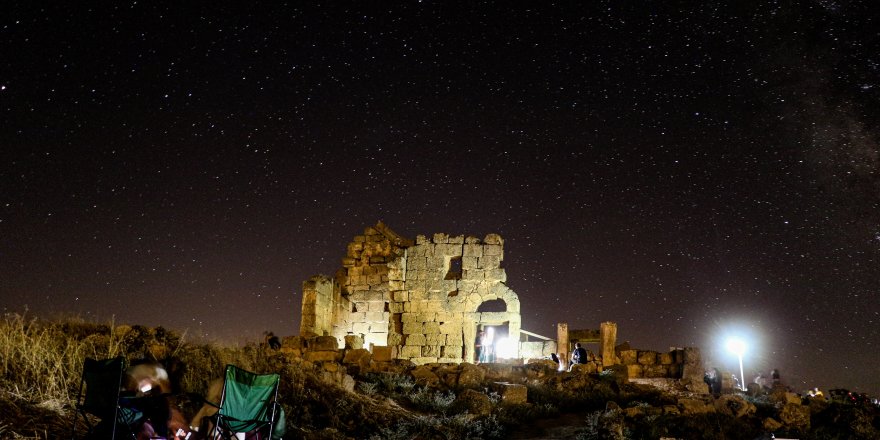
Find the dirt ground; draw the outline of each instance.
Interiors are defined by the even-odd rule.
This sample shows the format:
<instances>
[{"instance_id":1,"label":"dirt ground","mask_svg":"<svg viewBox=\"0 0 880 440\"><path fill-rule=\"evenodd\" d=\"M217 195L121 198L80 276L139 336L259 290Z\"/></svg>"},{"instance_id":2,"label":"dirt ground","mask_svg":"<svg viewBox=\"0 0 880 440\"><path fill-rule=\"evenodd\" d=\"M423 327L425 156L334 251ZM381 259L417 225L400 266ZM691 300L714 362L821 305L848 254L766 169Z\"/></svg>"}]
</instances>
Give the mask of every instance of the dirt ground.
<instances>
[{"instance_id":1,"label":"dirt ground","mask_svg":"<svg viewBox=\"0 0 880 440\"><path fill-rule=\"evenodd\" d=\"M542 440L571 439L576 437L576 434L586 426L586 413L565 413L554 418L537 420L530 426L522 427L510 437L513 440Z\"/></svg>"}]
</instances>

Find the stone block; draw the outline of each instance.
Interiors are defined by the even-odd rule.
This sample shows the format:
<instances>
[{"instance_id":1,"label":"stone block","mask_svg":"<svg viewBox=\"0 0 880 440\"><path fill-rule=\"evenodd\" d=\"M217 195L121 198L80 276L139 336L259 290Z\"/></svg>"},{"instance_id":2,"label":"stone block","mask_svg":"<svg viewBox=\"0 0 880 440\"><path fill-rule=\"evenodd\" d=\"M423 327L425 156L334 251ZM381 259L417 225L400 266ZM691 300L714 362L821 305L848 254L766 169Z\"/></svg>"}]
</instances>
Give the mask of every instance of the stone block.
<instances>
[{"instance_id":1,"label":"stone block","mask_svg":"<svg viewBox=\"0 0 880 440\"><path fill-rule=\"evenodd\" d=\"M449 358L458 360L462 359L463 353L463 347L459 345L445 345L441 347L441 351L440 355L445 358Z\"/></svg>"},{"instance_id":2,"label":"stone block","mask_svg":"<svg viewBox=\"0 0 880 440\"><path fill-rule=\"evenodd\" d=\"M584 364L577 364L571 365L570 370L573 373L588 374L597 373L597 365L591 362Z\"/></svg>"},{"instance_id":3,"label":"stone block","mask_svg":"<svg viewBox=\"0 0 880 440\"><path fill-rule=\"evenodd\" d=\"M525 385L502 382L496 382L492 384L492 389L499 393L503 402L510 404L523 404L527 403L527 388Z\"/></svg>"},{"instance_id":4,"label":"stone block","mask_svg":"<svg viewBox=\"0 0 880 440\"><path fill-rule=\"evenodd\" d=\"M500 267L500 258L497 256L488 256L484 255L478 259L478 263L477 268L488 269L494 269Z\"/></svg>"},{"instance_id":5,"label":"stone block","mask_svg":"<svg viewBox=\"0 0 880 440\"><path fill-rule=\"evenodd\" d=\"M622 350L620 353L620 362L624 365L630 365L637 364L638 354L638 350Z\"/></svg>"},{"instance_id":6,"label":"stone block","mask_svg":"<svg viewBox=\"0 0 880 440\"><path fill-rule=\"evenodd\" d=\"M403 334L416 334L423 333L423 322L403 322Z\"/></svg>"},{"instance_id":7,"label":"stone block","mask_svg":"<svg viewBox=\"0 0 880 440\"><path fill-rule=\"evenodd\" d=\"M456 236L452 236L448 237L448 243L451 244L456 244L460 245L464 243L464 237L463 235L460 235Z\"/></svg>"},{"instance_id":8,"label":"stone block","mask_svg":"<svg viewBox=\"0 0 880 440\"><path fill-rule=\"evenodd\" d=\"M296 348L288 348L283 346L279 351L288 359L297 358L302 358L302 349Z\"/></svg>"},{"instance_id":9,"label":"stone block","mask_svg":"<svg viewBox=\"0 0 880 440\"><path fill-rule=\"evenodd\" d=\"M507 281L505 269L497 268L495 269L489 269L484 272L485 276L485 279L494 281L503 282Z\"/></svg>"},{"instance_id":10,"label":"stone block","mask_svg":"<svg viewBox=\"0 0 880 440\"><path fill-rule=\"evenodd\" d=\"M385 322L388 320L388 316L387 312L375 311L366 312L365 317L365 322Z\"/></svg>"},{"instance_id":11,"label":"stone block","mask_svg":"<svg viewBox=\"0 0 880 440\"><path fill-rule=\"evenodd\" d=\"M282 339L282 348L299 349L304 348L305 344L303 337L299 336L287 336Z\"/></svg>"},{"instance_id":12,"label":"stone block","mask_svg":"<svg viewBox=\"0 0 880 440\"><path fill-rule=\"evenodd\" d=\"M643 376L646 378L661 378L669 376L666 366L658 364L648 365L643 366Z\"/></svg>"},{"instance_id":13,"label":"stone block","mask_svg":"<svg viewBox=\"0 0 880 440\"><path fill-rule=\"evenodd\" d=\"M371 333L364 335L364 342L368 347L369 344L378 345L388 345L387 333Z\"/></svg>"},{"instance_id":14,"label":"stone block","mask_svg":"<svg viewBox=\"0 0 880 440\"><path fill-rule=\"evenodd\" d=\"M409 292L404 290L400 290L398 291L393 291L392 294L392 298L396 301L400 302L409 301Z\"/></svg>"},{"instance_id":15,"label":"stone block","mask_svg":"<svg viewBox=\"0 0 880 440\"><path fill-rule=\"evenodd\" d=\"M783 406L778 415L781 421L786 425L790 427L795 427L803 431L809 430L810 426L810 410L809 406L792 403L788 403Z\"/></svg>"},{"instance_id":16,"label":"stone block","mask_svg":"<svg viewBox=\"0 0 880 440\"><path fill-rule=\"evenodd\" d=\"M336 351L339 347L339 342L335 337L331 336L318 336L314 338L307 341L308 343L307 347L309 351L314 351L331 350Z\"/></svg>"},{"instance_id":17,"label":"stone block","mask_svg":"<svg viewBox=\"0 0 880 440\"><path fill-rule=\"evenodd\" d=\"M439 325L438 328L441 333L448 334L452 334L458 332L459 334L462 330L462 324L459 320L454 322L445 322Z\"/></svg>"},{"instance_id":18,"label":"stone block","mask_svg":"<svg viewBox=\"0 0 880 440\"><path fill-rule=\"evenodd\" d=\"M437 334L441 333L440 326L438 322L425 322L423 325L423 330L425 334Z\"/></svg>"},{"instance_id":19,"label":"stone block","mask_svg":"<svg viewBox=\"0 0 880 440\"><path fill-rule=\"evenodd\" d=\"M403 335L402 335L398 333L389 333L387 336L387 345L392 346L398 346L403 344Z\"/></svg>"},{"instance_id":20,"label":"stone block","mask_svg":"<svg viewBox=\"0 0 880 440\"><path fill-rule=\"evenodd\" d=\"M370 324L365 322L357 322L352 325L352 332L358 335L364 335L370 332Z\"/></svg>"},{"instance_id":21,"label":"stone block","mask_svg":"<svg viewBox=\"0 0 880 440\"><path fill-rule=\"evenodd\" d=\"M409 360L415 365L420 365L437 363L439 358L435 357L416 357Z\"/></svg>"},{"instance_id":22,"label":"stone block","mask_svg":"<svg viewBox=\"0 0 880 440\"><path fill-rule=\"evenodd\" d=\"M446 335L438 333L426 333L426 343L429 345L445 345L447 341Z\"/></svg>"},{"instance_id":23,"label":"stone block","mask_svg":"<svg viewBox=\"0 0 880 440\"><path fill-rule=\"evenodd\" d=\"M426 343L426 336L423 334L407 334L405 340L405 345L410 346L424 346Z\"/></svg>"},{"instance_id":24,"label":"stone block","mask_svg":"<svg viewBox=\"0 0 880 440\"><path fill-rule=\"evenodd\" d=\"M347 350L358 349L362 349L364 344L363 336L358 335L346 335L344 338L344 348Z\"/></svg>"},{"instance_id":25,"label":"stone block","mask_svg":"<svg viewBox=\"0 0 880 440\"><path fill-rule=\"evenodd\" d=\"M483 256L483 246L475 244L465 244L462 249L463 258L468 257L478 257ZM464 265L464 259L463 262Z\"/></svg>"},{"instance_id":26,"label":"stone block","mask_svg":"<svg viewBox=\"0 0 880 440\"><path fill-rule=\"evenodd\" d=\"M462 259L462 270L473 270L479 268L479 256L463 256Z\"/></svg>"},{"instance_id":27,"label":"stone block","mask_svg":"<svg viewBox=\"0 0 880 440\"><path fill-rule=\"evenodd\" d=\"M678 406L682 415L688 416L691 415L711 413L715 412L713 406L700 399L680 398L678 401Z\"/></svg>"},{"instance_id":28,"label":"stone block","mask_svg":"<svg viewBox=\"0 0 880 440\"><path fill-rule=\"evenodd\" d=\"M444 244L448 242L448 235L444 233L435 233L432 238L432 242L436 244L439 243L444 243Z\"/></svg>"},{"instance_id":29,"label":"stone block","mask_svg":"<svg viewBox=\"0 0 880 440\"><path fill-rule=\"evenodd\" d=\"M369 326L369 333L387 333L388 331L388 323L386 322L383 322L379 323L371 323Z\"/></svg>"},{"instance_id":30,"label":"stone block","mask_svg":"<svg viewBox=\"0 0 880 440\"><path fill-rule=\"evenodd\" d=\"M439 323L456 320L456 314L449 312L437 312L434 317L434 320L438 322Z\"/></svg>"},{"instance_id":31,"label":"stone block","mask_svg":"<svg viewBox=\"0 0 880 440\"><path fill-rule=\"evenodd\" d=\"M446 334L446 345L461 345L463 340L463 334L460 330L459 332Z\"/></svg>"},{"instance_id":32,"label":"stone block","mask_svg":"<svg viewBox=\"0 0 880 440\"><path fill-rule=\"evenodd\" d=\"M434 345L426 345L422 347L422 357L439 357L441 353L440 346Z\"/></svg>"},{"instance_id":33,"label":"stone block","mask_svg":"<svg viewBox=\"0 0 880 440\"><path fill-rule=\"evenodd\" d=\"M421 346L415 345L406 345L401 347L399 357L403 359L421 357Z\"/></svg>"},{"instance_id":34,"label":"stone block","mask_svg":"<svg viewBox=\"0 0 880 440\"><path fill-rule=\"evenodd\" d=\"M401 322L405 323L412 322L417 322L422 323L425 321L424 316L418 313L412 312L406 312L401 315Z\"/></svg>"},{"instance_id":35,"label":"stone block","mask_svg":"<svg viewBox=\"0 0 880 440\"><path fill-rule=\"evenodd\" d=\"M377 346L375 344L372 348L372 360L378 362L390 362L392 358L392 348L388 346Z\"/></svg>"},{"instance_id":36,"label":"stone block","mask_svg":"<svg viewBox=\"0 0 880 440\"><path fill-rule=\"evenodd\" d=\"M482 281L486 279L486 271L483 269L464 269L462 273L462 279L466 280L477 281Z\"/></svg>"},{"instance_id":37,"label":"stone block","mask_svg":"<svg viewBox=\"0 0 880 440\"><path fill-rule=\"evenodd\" d=\"M659 363L663 365L670 365L674 363L674 356L672 352L667 352L669 353L661 353L659 356Z\"/></svg>"},{"instance_id":38,"label":"stone block","mask_svg":"<svg viewBox=\"0 0 880 440\"><path fill-rule=\"evenodd\" d=\"M483 248L483 256L501 256L503 250L502 246L498 245L485 245L481 248Z\"/></svg>"},{"instance_id":39,"label":"stone block","mask_svg":"<svg viewBox=\"0 0 880 440\"><path fill-rule=\"evenodd\" d=\"M346 350L342 363L347 364L354 364L363 362L365 358L367 362L370 360L371 354L368 350L364 349L355 349L351 350Z\"/></svg>"},{"instance_id":40,"label":"stone block","mask_svg":"<svg viewBox=\"0 0 880 440\"><path fill-rule=\"evenodd\" d=\"M337 362L341 357L339 350L327 351L313 351L309 350L311 351L306 352L304 357L306 361L315 362Z\"/></svg>"},{"instance_id":41,"label":"stone block","mask_svg":"<svg viewBox=\"0 0 880 440\"><path fill-rule=\"evenodd\" d=\"M372 300L367 303L367 307L366 312L385 312L386 301L382 300Z\"/></svg>"},{"instance_id":42,"label":"stone block","mask_svg":"<svg viewBox=\"0 0 880 440\"><path fill-rule=\"evenodd\" d=\"M638 363L642 365L653 365L657 363L657 353L652 351L640 351L638 355Z\"/></svg>"},{"instance_id":43,"label":"stone block","mask_svg":"<svg viewBox=\"0 0 880 440\"><path fill-rule=\"evenodd\" d=\"M627 371L627 376L630 378L639 378L643 377L643 366L638 364L632 364L630 365L626 365Z\"/></svg>"}]
</instances>

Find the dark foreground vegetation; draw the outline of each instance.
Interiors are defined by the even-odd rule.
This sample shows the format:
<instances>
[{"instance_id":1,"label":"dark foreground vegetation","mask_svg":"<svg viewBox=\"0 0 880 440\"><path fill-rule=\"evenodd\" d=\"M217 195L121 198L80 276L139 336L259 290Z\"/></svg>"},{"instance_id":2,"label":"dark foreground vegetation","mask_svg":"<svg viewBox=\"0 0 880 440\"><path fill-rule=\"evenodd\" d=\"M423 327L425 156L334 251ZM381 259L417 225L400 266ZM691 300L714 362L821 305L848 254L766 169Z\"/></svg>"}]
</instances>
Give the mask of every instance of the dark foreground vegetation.
<instances>
[{"instance_id":1,"label":"dark foreground vegetation","mask_svg":"<svg viewBox=\"0 0 880 440\"><path fill-rule=\"evenodd\" d=\"M663 437L689 439L749 439L779 437L810 439L880 439L880 417L876 406L803 399L784 391L746 395L711 396L630 383L614 369L592 375L556 372L548 363L523 366L424 366L417 369L405 363L396 363L393 368L372 369L367 363L351 369L347 387L328 380L327 367L257 343L234 347L185 342L181 335L166 329L124 325L102 325L75 320L39 321L8 313L0 324L0 439L61 439L70 437L73 404L77 395L84 358L126 357L131 361L146 360L175 364L175 403L188 421L198 410L210 382L218 378L227 363L255 372L277 372L282 375L279 398L287 416L287 439L473 439L542 438L548 429L574 439L655 439ZM494 387L499 381L526 385L528 402L509 401Z\"/></svg>"}]
</instances>

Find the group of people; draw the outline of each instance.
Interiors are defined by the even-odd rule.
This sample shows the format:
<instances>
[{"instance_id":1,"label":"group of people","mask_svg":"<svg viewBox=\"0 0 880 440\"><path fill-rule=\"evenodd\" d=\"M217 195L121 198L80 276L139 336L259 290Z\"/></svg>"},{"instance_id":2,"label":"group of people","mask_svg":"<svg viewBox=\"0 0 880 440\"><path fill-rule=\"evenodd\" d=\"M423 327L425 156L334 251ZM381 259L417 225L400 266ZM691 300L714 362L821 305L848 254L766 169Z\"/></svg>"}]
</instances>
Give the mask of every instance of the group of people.
<instances>
[{"instance_id":1,"label":"group of people","mask_svg":"<svg viewBox=\"0 0 880 440\"><path fill-rule=\"evenodd\" d=\"M495 362L496 358L495 351L495 336L493 327L487 327L486 329L479 332L475 346L475 353L477 361L476 363L490 363Z\"/></svg>"},{"instance_id":2,"label":"group of people","mask_svg":"<svg viewBox=\"0 0 880 440\"><path fill-rule=\"evenodd\" d=\"M170 368L160 363L151 361L140 361L132 364L127 370L121 389L121 405L131 412L133 423L130 427L138 440L144 440L160 438L171 440L193 440L204 439L211 426L212 416L217 413L223 387L223 380L218 378L210 384L202 406L191 421L187 422L177 400L182 394L179 380L182 373L182 365L174 361L166 362ZM102 424L97 427L92 438L103 438L111 429L112 420L102 420Z\"/></svg>"},{"instance_id":3,"label":"group of people","mask_svg":"<svg viewBox=\"0 0 880 440\"><path fill-rule=\"evenodd\" d=\"M754 382L756 384L761 388L774 388L781 385L781 378L780 373L778 369L773 369L766 375L760 373L755 377Z\"/></svg>"},{"instance_id":4,"label":"group of people","mask_svg":"<svg viewBox=\"0 0 880 440\"><path fill-rule=\"evenodd\" d=\"M591 354L578 342L572 352L570 359L567 363L567 365L562 361L557 353L551 353L550 359L559 365L558 371L566 370L570 372L575 364L587 364L591 357Z\"/></svg>"}]
</instances>

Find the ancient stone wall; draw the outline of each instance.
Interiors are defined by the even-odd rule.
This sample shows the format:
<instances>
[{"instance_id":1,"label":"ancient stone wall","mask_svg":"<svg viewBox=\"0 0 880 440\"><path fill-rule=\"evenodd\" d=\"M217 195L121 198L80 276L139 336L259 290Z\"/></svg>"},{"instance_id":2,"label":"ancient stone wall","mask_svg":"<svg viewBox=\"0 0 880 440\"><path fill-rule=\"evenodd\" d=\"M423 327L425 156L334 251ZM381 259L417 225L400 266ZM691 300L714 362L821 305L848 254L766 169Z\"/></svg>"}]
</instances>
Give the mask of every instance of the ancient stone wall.
<instances>
[{"instance_id":1,"label":"ancient stone wall","mask_svg":"<svg viewBox=\"0 0 880 440\"><path fill-rule=\"evenodd\" d=\"M341 348L345 335L361 335L366 345L391 347L393 356L400 359L409 359L416 363L473 361L477 325L507 325L508 337L518 346L521 321L518 296L505 285L506 274L501 265L503 258L503 241L499 235L489 234L482 240L472 237L435 234L430 238L419 235L414 243L398 235L381 223L367 228L349 244L340 269L333 280L320 276L311 278L303 284L303 317L300 334L304 336L330 335L336 337ZM504 301L507 309L503 312L477 312L482 303L497 299Z\"/></svg>"},{"instance_id":2,"label":"ancient stone wall","mask_svg":"<svg viewBox=\"0 0 880 440\"><path fill-rule=\"evenodd\" d=\"M688 363L689 357L700 356L694 347L686 349L677 349L667 352L658 352L646 350L638 350L632 349L619 351L620 364L625 365L629 379L642 378L672 378L679 379L683 378L685 367Z\"/></svg>"}]
</instances>

